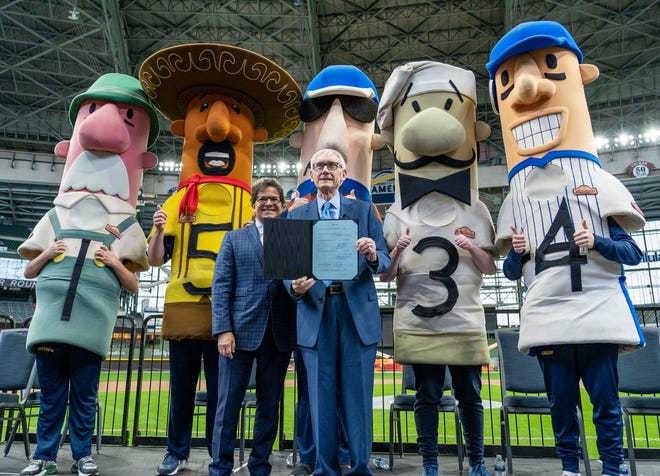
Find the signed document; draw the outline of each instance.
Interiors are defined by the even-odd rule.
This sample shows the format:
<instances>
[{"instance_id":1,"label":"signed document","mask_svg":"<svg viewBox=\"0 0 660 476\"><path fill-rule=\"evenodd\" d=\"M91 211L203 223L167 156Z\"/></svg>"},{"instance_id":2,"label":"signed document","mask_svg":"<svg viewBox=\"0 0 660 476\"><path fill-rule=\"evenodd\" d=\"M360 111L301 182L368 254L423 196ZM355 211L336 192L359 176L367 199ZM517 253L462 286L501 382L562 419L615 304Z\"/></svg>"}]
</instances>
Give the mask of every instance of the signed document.
<instances>
[{"instance_id":1,"label":"signed document","mask_svg":"<svg viewBox=\"0 0 660 476\"><path fill-rule=\"evenodd\" d=\"M357 274L357 253L356 244L358 237L358 227L356 221L342 219L340 220L321 220L314 223L312 237L312 275L319 280L352 280Z\"/></svg>"},{"instance_id":2,"label":"signed document","mask_svg":"<svg viewBox=\"0 0 660 476\"><path fill-rule=\"evenodd\" d=\"M358 236L358 224L353 220L302 220L268 219L264 221L264 278L269 279L294 279L304 276L313 277L319 280L328 280L335 281L352 279L358 274L358 255L356 247Z\"/></svg>"}]
</instances>

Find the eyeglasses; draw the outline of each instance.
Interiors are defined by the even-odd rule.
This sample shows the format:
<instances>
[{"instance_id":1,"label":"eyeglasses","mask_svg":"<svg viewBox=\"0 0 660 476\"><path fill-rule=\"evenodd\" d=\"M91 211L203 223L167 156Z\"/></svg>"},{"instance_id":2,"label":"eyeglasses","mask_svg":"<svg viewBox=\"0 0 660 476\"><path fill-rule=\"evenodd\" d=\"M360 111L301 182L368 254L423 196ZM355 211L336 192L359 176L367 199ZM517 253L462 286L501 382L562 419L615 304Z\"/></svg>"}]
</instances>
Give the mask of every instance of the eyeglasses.
<instances>
[{"instance_id":1,"label":"eyeglasses","mask_svg":"<svg viewBox=\"0 0 660 476\"><path fill-rule=\"evenodd\" d=\"M363 123L369 123L375 120L378 106L374 100L366 98L346 95L333 95L329 96L322 96L315 98L309 98L304 100L299 110L300 119L304 122L311 122L317 119L327 112L330 108L335 99L339 99L343 110L352 118L357 121Z\"/></svg>"},{"instance_id":2,"label":"eyeglasses","mask_svg":"<svg viewBox=\"0 0 660 476\"><path fill-rule=\"evenodd\" d=\"M317 172L322 172L326 167L330 172L334 172L339 168L343 168L340 163L334 162L320 162L313 165L312 164L312 169Z\"/></svg>"},{"instance_id":3,"label":"eyeglasses","mask_svg":"<svg viewBox=\"0 0 660 476\"><path fill-rule=\"evenodd\" d=\"M281 201L278 197L262 196L256 199L257 202L261 204L265 204L268 202L270 202L274 204L279 204Z\"/></svg>"}]
</instances>

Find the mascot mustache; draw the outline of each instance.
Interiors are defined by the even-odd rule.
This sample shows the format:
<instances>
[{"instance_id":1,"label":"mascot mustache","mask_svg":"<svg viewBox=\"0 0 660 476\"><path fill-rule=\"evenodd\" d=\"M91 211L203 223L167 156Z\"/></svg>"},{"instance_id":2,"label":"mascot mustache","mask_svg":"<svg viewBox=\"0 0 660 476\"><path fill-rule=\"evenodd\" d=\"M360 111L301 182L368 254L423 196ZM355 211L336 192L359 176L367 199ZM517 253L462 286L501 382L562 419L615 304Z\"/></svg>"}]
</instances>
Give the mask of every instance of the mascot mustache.
<instances>
[{"instance_id":1,"label":"mascot mustache","mask_svg":"<svg viewBox=\"0 0 660 476\"><path fill-rule=\"evenodd\" d=\"M432 163L436 163L454 168L461 168L469 166L476 160L476 154L474 150L472 150L472 156L468 161L455 159L444 154L433 156L422 156L415 160L410 162L402 162L396 159L396 152L395 154L394 161L395 165L404 170L410 170L422 167Z\"/></svg>"}]
</instances>

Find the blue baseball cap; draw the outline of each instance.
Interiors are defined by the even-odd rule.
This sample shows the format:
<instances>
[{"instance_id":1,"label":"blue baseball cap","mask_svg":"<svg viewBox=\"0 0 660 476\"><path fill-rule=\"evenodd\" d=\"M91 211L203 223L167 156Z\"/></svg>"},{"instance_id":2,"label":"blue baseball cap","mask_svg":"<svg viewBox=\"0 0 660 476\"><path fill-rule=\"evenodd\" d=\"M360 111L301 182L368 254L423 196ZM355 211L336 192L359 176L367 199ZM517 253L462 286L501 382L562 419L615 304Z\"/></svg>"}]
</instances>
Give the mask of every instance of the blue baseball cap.
<instances>
[{"instance_id":1,"label":"blue baseball cap","mask_svg":"<svg viewBox=\"0 0 660 476\"><path fill-rule=\"evenodd\" d=\"M304 94L303 99L313 98L330 95L345 95L362 97L372 99L377 105L379 101L376 88L372 81L357 67L350 65L333 65L325 68L316 75L309 84Z\"/></svg>"},{"instance_id":2,"label":"blue baseball cap","mask_svg":"<svg viewBox=\"0 0 660 476\"><path fill-rule=\"evenodd\" d=\"M538 49L550 47L557 47L567 49L575 53L578 58L579 63L583 63L583 54L574 39L565 27L559 23L552 21L533 21L519 24L504 35L496 44L491 52L489 61L486 66L491 80L495 78L495 73L501 65L509 59L519 54Z\"/></svg>"}]
</instances>

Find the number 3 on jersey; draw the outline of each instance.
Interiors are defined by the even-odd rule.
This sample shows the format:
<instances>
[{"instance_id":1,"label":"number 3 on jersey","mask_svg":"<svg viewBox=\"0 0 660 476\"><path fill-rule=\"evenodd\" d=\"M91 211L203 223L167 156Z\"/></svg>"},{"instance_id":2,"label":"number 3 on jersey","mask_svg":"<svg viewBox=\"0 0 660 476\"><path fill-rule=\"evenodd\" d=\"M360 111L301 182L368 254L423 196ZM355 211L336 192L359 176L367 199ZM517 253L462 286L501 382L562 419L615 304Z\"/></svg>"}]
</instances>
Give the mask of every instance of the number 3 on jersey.
<instances>
[{"instance_id":1,"label":"number 3 on jersey","mask_svg":"<svg viewBox=\"0 0 660 476\"><path fill-rule=\"evenodd\" d=\"M448 260L445 266L438 270L430 270L429 277L434 280L440 281L447 288L447 299L443 303L433 306L425 306L417 305L412 310L413 314L422 318L432 318L446 313L452 310L458 298L458 289L456 283L451 277L458 266L459 257L456 248L453 243L443 237L435 236L422 238L414 247L413 251L420 254L426 249L430 247L438 247L446 251L448 255Z\"/></svg>"}]
</instances>

